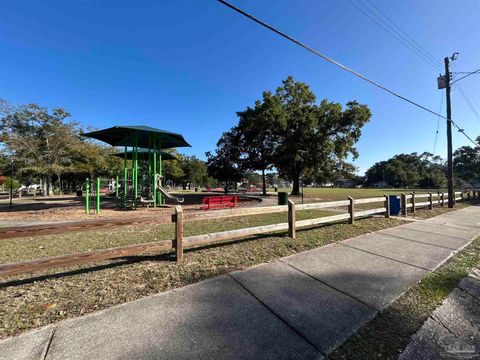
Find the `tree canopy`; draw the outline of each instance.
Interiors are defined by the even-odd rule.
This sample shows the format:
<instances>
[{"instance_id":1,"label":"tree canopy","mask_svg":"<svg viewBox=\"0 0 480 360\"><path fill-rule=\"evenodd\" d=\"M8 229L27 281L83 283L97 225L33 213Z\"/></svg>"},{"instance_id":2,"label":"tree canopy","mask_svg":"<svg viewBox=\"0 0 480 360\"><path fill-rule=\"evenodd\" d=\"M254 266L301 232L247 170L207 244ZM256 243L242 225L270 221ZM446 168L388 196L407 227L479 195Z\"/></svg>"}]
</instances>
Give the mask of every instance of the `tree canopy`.
<instances>
[{"instance_id":1,"label":"tree canopy","mask_svg":"<svg viewBox=\"0 0 480 360\"><path fill-rule=\"evenodd\" d=\"M225 192L227 193L229 188L233 183L241 180L242 176L242 172L240 162L240 150L238 146L238 133L233 129L230 131L224 133L217 143L217 147L214 154L210 152L206 152L207 159L206 163L209 175L215 179L224 183Z\"/></svg>"},{"instance_id":2,"label":"tree canopy","mask_svg":"<svg viewBox=\"0 0 480 360\"><path fill-rule=\"evenodd\" d=\"M477 147L469 146L465 146L461 147L454 152L454 174L456 177L467 185L474 186L478 186L480 183L480 136L476 138Z\"/></svg>"},{"instance_id":3,"label":"tree canopy","mask_svg":"<svg viewBox=\"0 0 480 360\"><path fill-rule=\"evenodd\" d=\"M420 154L416 153L396 155L390 159L376 163L366 171L366 184L371 185L376 183L385 181L388 186L395 187L403 187L412 188L416 187L435 188L439 188L446 185L446 170L445 161L441 158L430 153L426 152Z\"/></svg>"},{"instance_id":4,"label":"tree canopy","mask_svg":"<svg viewBox=\"0 0 480 360\"><path fill-rule=\"evenodd\" d=\"M176 150L169 150L176 158L175 160L164 161L165 178L177 184L181 184L184 189L189 188L192 186L207 186L213 181L208 176L207 166L206 166L205 162L193 156L188 156L177 153Z\"/></svg>"},{"instance_id":5,"label":"tree canopy","mask_svg":"<svg viewBox=\"0 0 480 360\"><path fill-rule=\"evenodd\" d=\"M77 181L92 174L105 175L115 168L116 159L111 158L109 149L82 139L80 134L81 130L77 123L69 120L70 114L62 108L48 109L35 104L13 106L2 100L0 104L0 140L3 144L3 156L14 160L15 175L27 185L38 179L42 183L44 194L50 194L55 180L60 189L62 185L62 180Z\"/></svg>"},{"instance_id":6,"label":"tree canopy","mask_svg":"<svg viewBox=\"0 0 480 360\"><path fill-rule=\"evenodd\" d=\"M244 170L260 170L264 176L266 170L276 168L281 176L293 182L292 194L299 194L300 176L318 179L330 179L340 175L351 174L355 168L347 159L359 157L355 145L361 135L361 129L370 119L371 113L368 107L355 101L348 102L344 110L341 104L323 100L317 105L316 97L307 84L296 81L289 76L274 93L265 91L261 100L256 101L254 107L248 107L243 111L237 113L239 120L238 124L222 136L218 143L215 156L209 154L210 169L218 169L223 167L222 176L231 180Z\"/></svg>"}]
</instances>

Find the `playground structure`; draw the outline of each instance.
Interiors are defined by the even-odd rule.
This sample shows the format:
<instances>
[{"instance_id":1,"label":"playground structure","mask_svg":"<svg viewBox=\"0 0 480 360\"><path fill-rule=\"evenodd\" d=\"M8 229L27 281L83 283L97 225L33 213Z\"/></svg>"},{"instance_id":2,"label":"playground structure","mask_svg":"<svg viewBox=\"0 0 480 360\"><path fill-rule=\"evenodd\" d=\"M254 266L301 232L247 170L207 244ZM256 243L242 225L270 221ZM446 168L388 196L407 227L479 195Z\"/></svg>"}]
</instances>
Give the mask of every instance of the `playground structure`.
<instances>
[{"instance_id":1,"label":"playground structure","mask_svg":"<svg viewBox=\"0 0 480 360\"><path fill-rule=\"evenodd\" d=\"M84 134L86 136L109 144L115 147L123 147L123 151L112 155L123 158L123 179L119 174L114 181L115 208L124 208L131 207L136 209L139 205L156 206L165 204L165 197L179 203L183 203L183 198L177 198L170 194L163 186L163 161L176 159L171 154L162 150L180 147L190 147L182 135L146 126L116 126L109 128ZM100 213L100 195L102 191L101 181L98 177L95 182L95 212ZM91 185L88 178L85 187L85 212L90 213L90 199Z\"/></svg>"}]
</instances>

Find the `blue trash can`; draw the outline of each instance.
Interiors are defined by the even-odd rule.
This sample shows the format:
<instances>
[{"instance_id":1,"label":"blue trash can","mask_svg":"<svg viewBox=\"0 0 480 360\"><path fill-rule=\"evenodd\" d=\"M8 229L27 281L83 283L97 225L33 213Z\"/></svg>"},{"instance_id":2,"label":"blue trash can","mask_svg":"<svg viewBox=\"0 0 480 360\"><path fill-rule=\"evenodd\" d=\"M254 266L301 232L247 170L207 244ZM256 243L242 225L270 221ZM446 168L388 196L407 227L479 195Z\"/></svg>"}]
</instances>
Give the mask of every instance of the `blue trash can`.
<instances>
[{"instance_id":1,"label":"blue trash can","mask_svg":"<svg viewBox=\"0 0 480 360\"><path fill-rule=\"evenodd\" d=\"M401 211L400 198L399 196L395 195L389 195L390 213L390 215L399 215Z\"/></svg>"}]
</instances>

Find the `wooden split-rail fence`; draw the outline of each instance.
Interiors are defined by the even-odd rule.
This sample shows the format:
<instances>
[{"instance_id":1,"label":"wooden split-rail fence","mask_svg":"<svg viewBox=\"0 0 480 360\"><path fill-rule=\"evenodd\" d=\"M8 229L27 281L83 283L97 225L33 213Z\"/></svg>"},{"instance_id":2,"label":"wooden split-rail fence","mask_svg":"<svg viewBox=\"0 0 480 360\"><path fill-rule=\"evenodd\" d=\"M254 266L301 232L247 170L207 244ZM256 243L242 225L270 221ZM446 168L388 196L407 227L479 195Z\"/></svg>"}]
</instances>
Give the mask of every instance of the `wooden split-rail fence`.
<instances>
[{"instance_id":1,"label":"wooden split-rail fence","mask_svg":"<svg viewBox=\"0 0 480 360\"><path fill-rule=\"evenodd\" d=\"M263 234L279 232L287 232L290 237L295 238L297 229L312 227L319 225L347 221L352 225L356 219L379 215L390 217L389 195L380 197L357 199L350 197L346 200L303 204L296 204L291 201L286 205L220 210L209 213L204 213L200 216L185 217L181 206L176 206L172 221L175 225L175 239L112 248L61 256L50 257L0 265L0 277L4 277L61 267L82 265L88 263L115 259L138 255L151 252L162 252L174 250L176 261L180 263L183 259L184 249L192 247L249 237ZM184 222L189 221L277 213L288 212L288 221L284 223L266 225L192 236L184 237ZM434 193L419 194L400 194L401 208L401 213L406 216L408 211L414 215L417 208L427 208L431 209L435 206L444 206L447 199L446 193ZM349 212L340 214L305 220L296 221L296 212L304 210L341 208L346 206ZM480 199L480 190L464 192L455 192L455 200ZM380 204L372 209L358 209L357 205Z\"/></svg>"}]
</instances>

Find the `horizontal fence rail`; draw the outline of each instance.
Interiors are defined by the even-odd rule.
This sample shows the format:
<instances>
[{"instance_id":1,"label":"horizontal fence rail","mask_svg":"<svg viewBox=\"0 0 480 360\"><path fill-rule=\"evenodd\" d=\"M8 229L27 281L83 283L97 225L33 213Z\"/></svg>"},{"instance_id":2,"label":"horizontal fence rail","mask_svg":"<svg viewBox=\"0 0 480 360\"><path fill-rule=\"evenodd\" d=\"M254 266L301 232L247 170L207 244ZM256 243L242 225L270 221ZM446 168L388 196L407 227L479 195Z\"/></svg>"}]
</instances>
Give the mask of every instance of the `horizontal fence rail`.
<instances>
[{"instance_id":1,"label":"horizontal fence rail","mask_svg":"<svg viewBox=\"0 0 480 360\"><path fill-rule=\"evenodd\" d=\"M343 201L333 201L329 202L313 203L296 205L296 209L299 210L309 210L314 209L331 208L347 206L350 204L349 200L345 200Z\"/></svg>"},{"instance_id":2,"label":"horizontal fence rail","mask_svg":"<svg viewBox=\"0 0 480 360\"><path fill-rule=\"evenodd\" d=\"M185 218L184 221L203 220L223 218L244 216L275 213L279 213L288 211L288 205L280 205L278 206L261 207L245 208L235 208L223 210L217 210L210 212L204 212L196 214L191 215Z\"/></svg>"},{"instance_id":3,"label":"horizontal fence rail","mask_svg":"<svg viewBox=\"0 0 480 360\"><path fill-rule=\"evenodd\" d=\"M99 250L68 255L51 257L0 265L0 277L15 275L30 272L74 265L80 265L96 261L107 260L140 254L146 252L172 250L172 240L166 240L157 242L140 244Z\"/></svg>"},{"instance_id":4,"label":"horizontal fence rail","mask_svg":"<svg viewBox=\"0 0 480 360\"><path fill-rule=\"evenodd\" d=\"M297 228L311 227L317 225L347 221L352 225L356 219L383 214L386 218L390 217L390 204L389 195L381 197L358 199L350 197L346 200L295 205L291 200L288 205L220 210L207 214L203 213L199 216L190 215L185 219L182 207L177 205L172 220L175 224L175 239L99 250L68 255L51 257L0 265L0 277L12 276L30 272L46 270L52 268L81 265L92 262L115 259L150 252L175 251L176 262L181 262L183 258L183 249L198 246L264 234L288 231L289 236L295 238ZM231 217L277 213L288 212L288 223L283 223L266 225L184 237L184 221L217 219ZM409 211L415 215L415 209L421 207L427 207L431 209L435 206L444 206L448 198L444 193L434 193L420 194L412 193L410 194L400 194L401 206L401 213L406 216ZM319 218L296 221L296 212L304 210L336 208L339 207L348 207L348 212ZM455 192L455 200L480 199L480 190L463 192ZM357 211L354 205L382 203L382 207ZM417 202L417 199L427 199L428 201Z\"/></svg>"},{"instance_id":5,"label":"horizontal fence rail","mask_svg":"<svg viewBox=\"0 0 480 360\"><path fill-rule=\"evenodd\" d=\"M354 204L362 204L373 203L378 202L385 201L385 197L377 197L375 198L358 199L354 199Z\"/></svg>"}]
</instances>

